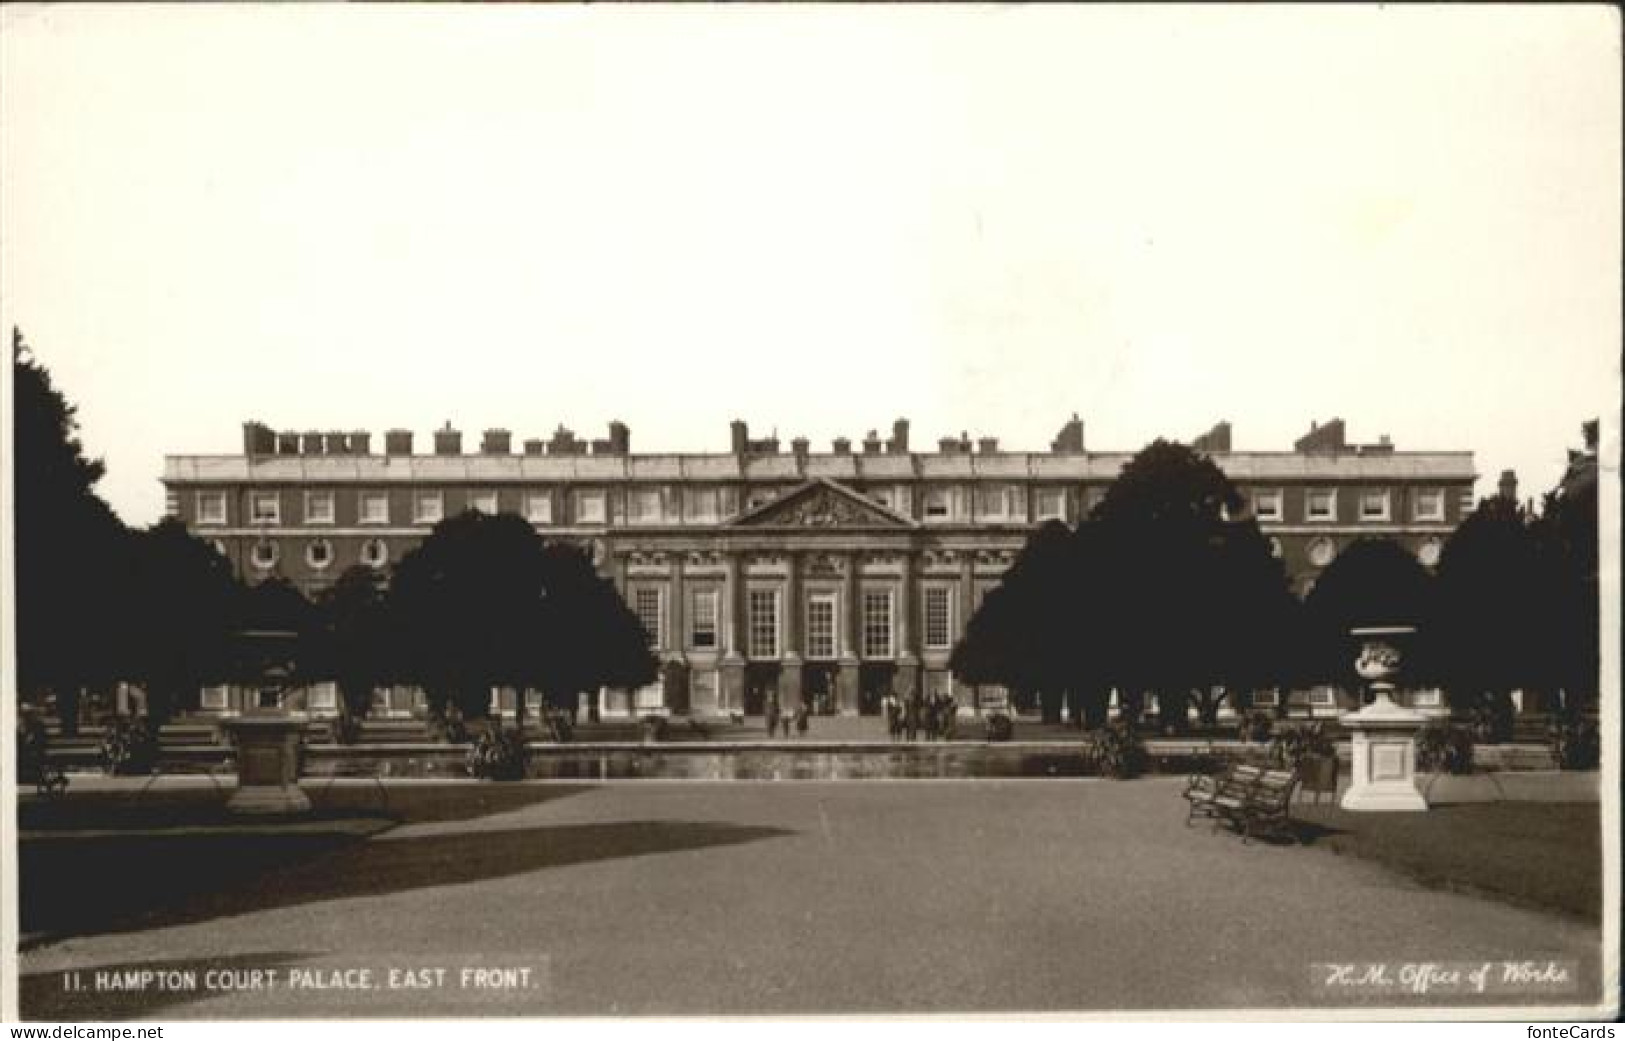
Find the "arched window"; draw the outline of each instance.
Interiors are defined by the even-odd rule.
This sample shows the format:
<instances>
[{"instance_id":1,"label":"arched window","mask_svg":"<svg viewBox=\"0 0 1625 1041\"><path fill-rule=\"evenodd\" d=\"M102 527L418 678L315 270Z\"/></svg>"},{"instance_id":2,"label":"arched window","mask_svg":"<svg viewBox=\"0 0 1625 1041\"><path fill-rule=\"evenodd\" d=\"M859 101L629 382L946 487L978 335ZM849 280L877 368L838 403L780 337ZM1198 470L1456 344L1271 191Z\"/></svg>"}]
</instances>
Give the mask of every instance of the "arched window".
<instances>
[{"instance_id":1,"label":"arched window","mask_svg":"<svg viewBox=\"0 0 1625 1041\"><path fill-rule=\"evenodd\" d=\"M387 563L389 559L388 547L384 540L377 538L365 540L361 547L360 558L362 563L375 568L381 567Z\"/></svg>"},{"instance_id":2,"label":"arched window","mask_svg":"<svg viewBox=\"0 0 1625 1041\"><path fill-rule=\"evenodd\" d=\"M268 570L277 564L279 557L279 549L277 543L267 540L255 543L251 555L251 560L254 566L262 570Z\"/></svg>"}]
</instances>

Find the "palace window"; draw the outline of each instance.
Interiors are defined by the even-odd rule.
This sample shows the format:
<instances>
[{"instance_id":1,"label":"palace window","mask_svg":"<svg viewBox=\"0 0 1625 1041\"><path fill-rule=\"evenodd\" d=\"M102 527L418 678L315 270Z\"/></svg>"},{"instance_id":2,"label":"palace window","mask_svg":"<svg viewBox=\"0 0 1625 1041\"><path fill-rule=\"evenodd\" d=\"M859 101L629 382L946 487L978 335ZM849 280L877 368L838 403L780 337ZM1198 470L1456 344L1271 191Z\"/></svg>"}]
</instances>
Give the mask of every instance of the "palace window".
<instances>
[{"instance_id":1,"label":"palace window","mask_svg":"<svg viewBox=\"0 0 1625 1041\"><path fill-rule=\"evenodd\" d=\"M695 649L713 649L717 647L719 592L714 588L697 588L692 591L691 598L690 625L690 646Z\"/></svg>"},{"instance_id":2,"label":"palace window","mask_svg":"<svg viewBox=\"0 0 1625 1041\"><path fill-rule=\"evenodd\" d=\"M779 658L779 597L777 589L749 589L747 596L747 606L749 654L753 658Z\"/></svg>"},{"instance_id":3,"label":"palace window","mask_svg":"<svg viewBox=\"0 0 1625 1041\"><path fill-rule=\"evenodd\" d=\"M720 490L715 488L686 489L685 498L685 515L688 520L700 522L715 522L722 518Z\"/></svg>"},{"instance_id":4,"label":"palace window","mask_svg":"<svg viewBox=\"0 0 1625 1041\"><path fill-rule=\"evenodd\" d=\"M1390 493L1386 490L1368 490L1362 492L1360 498L1360 519L1364 522L1384 522L1390 520Z\"/></svg>"},{"instance_id":5,"label":"palace window","mask_svg":"<svg viewBox=\"0 0 1625 1041\"><path fill-rule=\"evenodd\" d=\"M229 706L229 694L228 687L224 685L210 685L201 688L200 699L200 708L207 711L225 711Z\"/></svg>"},{"instance_id":6,"label":"palace window","mask_svg":"<svg viewBox=\"0 0 1625 1041\"><path fill-rule=\"evenodd\" d=\"M332 681L323 681L315 684L309 688L308 706L311 711L318 712L327 712L336 711L337 705L337 691L336 684Z\"/></svg>"},{"instance_id":7,"label":"palace window","mask_svg":"<svg viewBox=\"0 0 1625 1041\"><path fill-rule=\"evenodd\" d=\"M499 505L498 494L495 490L478 490L470 493L468 499L468 509L490 516L497 514Z\"/></svg>"},{"instance_id":8,"label":"palace window","mask_svg":"<svg viewBox=\"0 0 1625 1041\"><path fill-rule=\"evenodd\" d=\"M926 520L944 520L949 519L951 515L950 497L948 489L936 488L926 490L923 503L923 513Z\"/></svg>"},{"instance_id":9,"label":"palace window","mask_svg":"<svg viewBox=\"0 0 1625 1041\"><path fill-rule=\"evenodd\" d=\"M1418 489L1414 502L1414 520L1440 522L1444 520L1444 493L1441 488Z\"/></svg>"},{"instance_id":10,"label":"palace window","mask_svg":"<svg viewBox=\"0 0 1625 1041\"><path fill-rule=\"evenodd\" d=\"M644 586L634 589L634 610L646 634L651 647L659 648L664 646L663 609L664 603L663 588Z\"/></svg>"},{"instance_id":11,"label":"palace window","mask_svg":"<svg viewBox=\"0 0 1625 1041\"><path fill-rule=\"evenodd\" d=\"M926 586L923 591L924 617L924 645L926 649L943 650L952 646L951 590L945 586Z\"/></svg>"},{"instance_id":12,"label":"palace window","mask_svg":"<svg viewBox=\"0 0 1625 1041\"><path fill-rule=\"evenodd\" d=\"M976 489L976 509L978 517L983 519L998 520L1015 519L1019 513L1019 490L1013 486L1005 485L990 486Z\"/></svg>"},{"instance_id":13,"label":"palace window","mask_svg":"<svg viewBox=\"0 0 1625 1041\"><path fill-rule=\"evenodd\" d=\"M1065 495L1063 489L1038 489L1036 505L1037 520L1041 522L1051 520L1066 521L1065 508Z\"/></svg>"},{"instance_id":14,"label":"palace window","mask_svg":"<svg viewBox=\"0 0 1625 1041\"><path fill-rule=\"evenodd\" d=\"M226 523L226 500L224 492L198 492L196 502L196 511L197 523L201 525L222 525Z\"/></svg>"},{"instance_id":15,"label":"palace window","mask_svg":"<svg viewBox=\"0 0 1625 1041\"><path fill-rule=\"evenodd\" d=\"M435 524L440 522L444 515L444 504L442 492L433 492L417 492L414 498L414 521L418 524Z\"/></svg>"},{"instance_id":16,"label":"palace window","mask_svg":"<svg viewBox=\"0 0 1625 1041\"><path fill-rule=\"evenodd\" d=\"M867 590L863 596L863 651L866 658L893 658L893 598L891 590Z\"/></svg>"},{"instance_id":17,"label":"palace window","mask_svg":"<svg viewBox=\"0 0 1625 1041\"><path fill-rule=\"evenodd\" d=\"M605 494L601 491L577 491L574 497L574 516L577 523L584 524L605 524L607 515Z\"/></svg>"},{"instance_id":18,"label":"palace window","mask_svg":"<svg viewBox=\"0 0 1625 1041\"><path fill-rule=\"evenodd\" d=\"M836 593L814 593L807 600L807 627L806 654L809 659L833 659L836 655Z\"/></svg>"},{"instance_id":19,"label":"palace window","mask_svg":"<svg viewBox=\"0 0 1625 1041\"><path fill-rule=\"evenodd\" d=\"M636 524L648 524L660 522L663 518L661 495L659 489L633 489L628 496L629 522Z\"/></svg>"},{"instance_id":20,"label":"palace window","mask_svg":"<svg viewBox=\"0 0 1625 1041\"><path fill-rule=\"evenodd\" d=\"M334 559L333 545L327 539L316 539L307 544L305 555L305 559L308 566L315 570L324 570L332 564Z\"/></svg>"},{"instance_id":21,"label":"palace window","mask_svg":"<svg viewBox=\"0 0 1625 1041\"><path fill-rule=\"evenodd\" d=\"M360 494L358 515L360 523L370 525L388 524L390 519L389 500L388 493L379 491L365 491Z\"/></svg>"},{"instance_id":22,"label":"palace window","mask_svg":"<svg viewBox=\"0 0 1625 1041\"><path fill-rule=\"evenodd\" d=\"M307 491L304 497L304 524L333 524L335 519L334 493L330 491Z\"/></svg>"},{"instance_id":23,"label":"palace window","mask_svg":"<svg viewBox=\"0 0 1625 1041\"><path fill-rule=\"evenodd\" d=\"M547 525L553 523L552 508L552 495L546 492L531 492L526 495L525 502L525 511L527 521L534 525Z\"/></svg>"},{"instance_id":24,"label":"palace window","mask_svg":"<svg viewBox=\"0 0 1625 1041\"><path fill-rule=\"evenodd\" d=\"M251 522L255 524L280 524L280 495L275 492L254 492L251 496Z\"/></svg>"},{"instance_id":25,"label":"palace window","mask_svg":"<svg viewBox=\"0 0 1625 1041\"><path fill-rule=\"evenodd\" d=\"M1255 518L1262 522L1279 522L1284 518L1283 493L1278 489L1255 491L1252 500Z\"/></svg>"},{"instance_id":26,"label":"palace window","mask_svg":"<svg viewBox=\"0 0 1625 1041\"><path fill-rule=\"evenodd\" d=\"M382 539L372 538L362 543L360 550L360 559L362 563L375 568L381 567L387 563L389 558L387 545Z\"/></svg>"},{"instance_id":27,"label":"palace window","mask_svg":"<svg viewBox=\"0 0 1625 1041\"><path fill-rule=\"evenodd\" d=\"M1327 522L1336 520L1336 496L1335 491L1324 489L1312 489L1307 493L1306 502L1306 518L1310 521Z\"/></svg>"},{"instance_id":28,"label":"palace window","mask_svg":"<svg viewBox=\"0 0 1625 1041\"><path fill-rule=\"evenodd\" d=\"M251 561L256 568L266 570L275 566L279 558L279 550L276 543L267 540L256 543L251 553Z\"/></svg>"},{"instance_id":29,"label":"palace window","mask_svg":"<svg viewBox=\"0 0 1625 1041\"><path fill-rule=\"evenodd\" d=\"M895 489L891 487L871 488L867 494L871 501L887 509L895 509Z\"/></svg>"}]
</instances>

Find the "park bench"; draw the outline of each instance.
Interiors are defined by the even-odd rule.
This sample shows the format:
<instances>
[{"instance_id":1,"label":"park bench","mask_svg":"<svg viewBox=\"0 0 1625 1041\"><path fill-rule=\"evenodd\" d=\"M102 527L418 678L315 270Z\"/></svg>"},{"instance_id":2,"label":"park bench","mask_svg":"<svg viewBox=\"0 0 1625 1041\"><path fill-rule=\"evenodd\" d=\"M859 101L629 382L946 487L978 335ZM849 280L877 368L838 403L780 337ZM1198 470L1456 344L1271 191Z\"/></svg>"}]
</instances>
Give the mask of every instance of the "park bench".
<instances>
[{"instance_id":1,"label":"park bench","mask_svg":"<svg viewBox=\"0 0 1625 1041\"><path fill-rule=\"evenodd\" d=\"M1199 775L1191 777L1183 794L1188 803L1187 826L1199 818L1228 823L1242 833L1244 842L1260 832L1278 833L1289 825L1290 800L1299 780L1295 770L1271 768L1238 762L1214 777Z\"/></svg>"}]
</instances>

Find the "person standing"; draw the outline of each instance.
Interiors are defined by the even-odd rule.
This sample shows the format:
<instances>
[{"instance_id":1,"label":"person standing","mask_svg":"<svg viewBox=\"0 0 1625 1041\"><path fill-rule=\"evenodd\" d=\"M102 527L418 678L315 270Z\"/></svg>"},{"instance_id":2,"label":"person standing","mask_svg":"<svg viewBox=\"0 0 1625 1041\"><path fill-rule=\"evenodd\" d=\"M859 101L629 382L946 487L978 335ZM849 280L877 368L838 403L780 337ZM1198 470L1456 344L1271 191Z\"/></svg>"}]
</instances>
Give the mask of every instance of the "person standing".
<instances>
[{"instance_id":1,"label":"person standing","mask_svg":"<svg viewBox=\"0 0 1625 1041\"><path fill-rule=\"evenodd\" d=\"M905 704L904 717L904 727L907 741L912 742L916 740L920 729L923 705L918 690L909 693Z\"/></svg>"},{"instance_id":2,"label":"person standing","mask_svg":"<svg viewBox=\"0 0 1625 1041\"><path fill-rule=\"evenodd\" d=\"M776 693L772 693L767 696L764 708L764 713L767 733L770 738L776 735L778 729L780 717L780 708Z\"/></svg>"}]
</instances>

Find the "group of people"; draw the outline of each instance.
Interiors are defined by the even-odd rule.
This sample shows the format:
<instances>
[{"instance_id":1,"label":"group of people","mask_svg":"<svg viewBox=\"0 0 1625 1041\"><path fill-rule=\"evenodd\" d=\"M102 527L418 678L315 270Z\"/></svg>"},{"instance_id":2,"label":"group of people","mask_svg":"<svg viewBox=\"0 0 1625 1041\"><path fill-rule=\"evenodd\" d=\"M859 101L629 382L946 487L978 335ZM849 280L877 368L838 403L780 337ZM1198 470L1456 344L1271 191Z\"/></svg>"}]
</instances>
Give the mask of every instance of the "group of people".
<instances>
[{"instance_id":1,"label":"group of people","mask_svg":"<svg viewBox=\"0 0 1625 1041\"><path fill-rule=\"evenodd\" d=\"M785 738L790 738L792 725L797 734L806 734L809 728L809 710L804 700L788 711L782 710L776 695L769 695L764 706L764 717L768 736L772 737L778 734Z\"/></svg>"},{"instance_id":2,"label":"group of people","mask_svg":"<svg viewBox=\"0 0 1625 1041\"><path fill-rule=\"evenodd\" d=\"M916 741L923 732L927 740L953 740L957 723L957 705L952 695L943 691L926 696L916 689L905 698L900 697L894 692L888 692L881 701L890 740Z\"/></svg>"}]
</instances>

